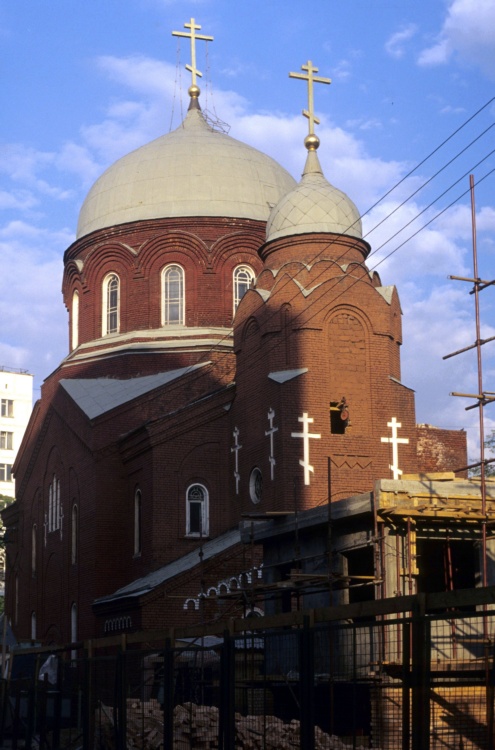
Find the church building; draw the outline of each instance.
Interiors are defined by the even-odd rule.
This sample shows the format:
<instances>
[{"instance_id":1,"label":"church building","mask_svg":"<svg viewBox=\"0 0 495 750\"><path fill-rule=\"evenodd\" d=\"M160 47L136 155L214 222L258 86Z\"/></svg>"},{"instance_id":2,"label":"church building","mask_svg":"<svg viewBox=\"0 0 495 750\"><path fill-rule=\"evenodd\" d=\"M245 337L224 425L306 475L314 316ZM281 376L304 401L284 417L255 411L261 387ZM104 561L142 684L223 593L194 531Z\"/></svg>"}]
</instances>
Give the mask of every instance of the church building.
<instances>
[{"instance_id":1,"label":"church building","mask_svg":"<svg viewBox=\"0 0 495 750\"><path fill-rule=\"evenodd\" d=\"M375 481L411 474L458 469L466 465L466 434L416 426L414 392L400 381L401 311L398 293L365 264L371 247L363 238L359 211L349 197L326 180L318 159L319 140L314 131L313 84L324 81L310 61L295 76L307 82L309 97L305 166L299 183L272 158L216 129L202 112L194 54L200 28L192 18L182 35L191 38L192 80L188 113L179 127L118 160L95 182L81 208L75 242L65 251L62 291L69 318L69 353L44 383L14 466L16 501L2 513L7 530L6 610L17 639L62 643L119 632L197 622L217 616L241 614L235 599L217 597L242 587L244 581L262 578L260 547L241 542L241 519L304 511L372 491Z\"/></svg>"}]
</instances>

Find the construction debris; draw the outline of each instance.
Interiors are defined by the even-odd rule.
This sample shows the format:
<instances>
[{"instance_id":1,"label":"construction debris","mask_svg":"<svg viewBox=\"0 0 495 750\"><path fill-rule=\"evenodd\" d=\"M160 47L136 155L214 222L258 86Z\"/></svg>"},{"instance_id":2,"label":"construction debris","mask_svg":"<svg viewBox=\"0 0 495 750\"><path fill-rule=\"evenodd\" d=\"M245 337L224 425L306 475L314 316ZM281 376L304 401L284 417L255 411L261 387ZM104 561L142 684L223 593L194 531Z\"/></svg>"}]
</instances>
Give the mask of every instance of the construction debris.
<instances>
[{"instance_id":1,"label":"construction debris","mask_svg":"<svg viewBox=\"0 0 495 750\"><path fill-rule=\"evenodd\" d=\"M235 750L295 750L300 747L300 721L293 719L289 724L274 716L245 716L235 713ZM174 708L174 750L219 750L219 712L218 707L199 705L188 702ZM129 698L127 702L127 750L164 750L163 739L163 712L157 700L143 702ZM100 707L98 719L100 744L96 743L96 747L108 747L114 731L111 708ZM346 744L336 736L330 736L315 726L315 750L351 750L352 745Z\"/></svg>"}]
</instances>

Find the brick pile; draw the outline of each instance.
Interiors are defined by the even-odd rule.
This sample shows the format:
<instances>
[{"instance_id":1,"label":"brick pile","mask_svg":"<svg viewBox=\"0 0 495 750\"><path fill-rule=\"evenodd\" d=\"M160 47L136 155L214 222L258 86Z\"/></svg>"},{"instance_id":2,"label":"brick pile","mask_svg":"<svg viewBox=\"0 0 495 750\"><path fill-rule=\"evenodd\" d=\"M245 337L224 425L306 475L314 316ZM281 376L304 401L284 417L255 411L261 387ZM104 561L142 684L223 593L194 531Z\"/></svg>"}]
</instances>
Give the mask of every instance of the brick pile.
<instances>
[{"instance_id":1,"label":"brick pile","mask_svg":"<svg viewBox=\"0 0 495 750\"><path fill-rule=\"evenodd\" d=\"M274 716L246 716L236 713L235 718L235 750L293 750L300 746L300 722L294 719L289 724ZM217 707L198 705L191 703L176 706L174 710L174 750L218 750L219 724L219 712ZM144 703L130 699L127 704L127 750L163 750L163 713L157 701L151 700ZM315 750L349 750L353 746L344 743L338 737L328 735L316 726L315 731ZM103 741L102 748L106 737L113 732L112 715L111 709L100 712L100 737Z\"/></svg>"}]
</instances>

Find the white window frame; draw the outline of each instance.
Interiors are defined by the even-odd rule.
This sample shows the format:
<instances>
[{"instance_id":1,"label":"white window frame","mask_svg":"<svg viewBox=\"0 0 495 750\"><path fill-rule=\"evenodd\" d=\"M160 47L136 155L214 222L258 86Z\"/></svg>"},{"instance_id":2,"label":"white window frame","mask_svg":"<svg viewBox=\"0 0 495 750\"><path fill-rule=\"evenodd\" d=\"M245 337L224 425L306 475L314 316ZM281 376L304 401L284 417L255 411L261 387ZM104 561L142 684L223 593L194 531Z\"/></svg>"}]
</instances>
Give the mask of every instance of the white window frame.
<instances>
[{"instance_id":1,"label":"white window frame","mask_svg":"<svg viewBox=\"0 0 495 750\"><path fill-rule=\"evenodd\" d=\"M209 533L209 494L207 489L202 483L194 483L189 485L186 491L186 536L195 537L206 537ZM201 513L200 520L200 530L191 530L191 504L200 504ZM192 496L196 489L201 490L203 496L201 500Z\"/></svg>"},{"instance_id":2,"label":"white window frame","mask_svg":"<svg viewBox=\"0 0 495 750\"><path fill-rule=\"evenodd\" d=\"M0 463L0 482L13 482L12 469L12 465L5 463Z\"/></svg>"},{"instance_id":3,"label":"white window frame","mask_svg":"<svg viewBox=\"0 0 495 750\"><path fill-rule=\"evenodd\" d=\"M13 450L13 441L14 433L9 431L2 430L0 433L0 450Z\"/></svg>"},{"instance_id":4,"label":"white window frame","mask_svg":"<svg viewBox=\"0 0 495 750\"><path fill-rule=\"evenodd\" d=\"M255 272L251 267L245 264L243 264L236 267L233 272L233 310L234 316L241 300L244 295L251 286L255 278Z\"/></svg>"},{"instance_id":5,"label":"white window frame","mask_svg":"<svg viewBox=\"0 0 495 750\"><path fill-rule=\"evenodd\" d=\"M14 401L11 399L6 399L2 398L0 404L0 416L7 418L14 418Z\"/></svg>"},{"instance_id":6,"label":"white window frame","mask_svg":"<svg viewBox=\"0 0 495 750\"><path fill-rule=\"evenodd\" d=\"M73 293L72 301L71 316L71 340L72 350L76 349L79 343L79 293L76 289Z\"/></svg>"},{"instance_id":7,"label":"white window frame","mask_svg":"<svg viewBox=\"0 0 495 750\"><path fill-rule=\"evenodd\" d=\"M120 278L115 272L111 272L104 278L102 288L102 335L105 336L120 333ZM117 285L116 294L116 300L114 304L112 297L113 291L109 286L115 281Z\"/></svg>"},{"instance_id":8,"label":"white window frame","mask_svg":"<svg viewBox=\"0 0 495 750\"><path fill-rule=\"evenodd\" d=\"M142 552L142 494L140 489L136 489L134 497L134 556L140 556Z\"/></svg>"},{"instance_id":9,"label":"white window frame","mask_svg":"<svg viewBox=\"0 0 495 750\"><path fill-rule=\"evenodd\" d=\"M185 325L185 275L184 268L176 263L172 263L164 267L161 274L161 288L162 310L161 323L162 327L180 325ZM174 271L179 271L179 280L178 278L179 290L178 295L173 298L170 297L170 277ZM172 305L177 306L178 310L177 314L171 315L171 309Z\"/></svg>"}]
</instances>

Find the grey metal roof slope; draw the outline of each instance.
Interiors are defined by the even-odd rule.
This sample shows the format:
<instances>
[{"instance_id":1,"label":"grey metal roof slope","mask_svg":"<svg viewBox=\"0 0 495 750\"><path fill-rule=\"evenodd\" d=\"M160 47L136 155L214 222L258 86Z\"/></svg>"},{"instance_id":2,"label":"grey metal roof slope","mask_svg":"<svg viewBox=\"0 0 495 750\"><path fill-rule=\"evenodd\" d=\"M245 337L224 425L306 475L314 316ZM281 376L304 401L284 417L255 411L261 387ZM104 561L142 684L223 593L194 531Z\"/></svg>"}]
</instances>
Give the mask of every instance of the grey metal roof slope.
<instances>
[{"instance_id":1,"label":"grey metal roof slope","mask_svg":"<svg viewBox=\"0 0 495 750\"><path fill-rule=\"evenodd\" d=\"M132 378L123 380L110 378L82 379L62 379L60 384L83 411L89 419L93 419L112 409L158 388L210 363L206 362L174 370L152 375Z\"/></svg>"},{"instance_id":2,"label":"grey metal roof slope","mask_svg":"<svg viewBox=\"0 0 495 750\"><path fill-rule=\"evenodd\" d=\"M151 591L158 586L182 573L186 572L200 563L200 548L197 548L184 556L143 577L138 579L119 589L112 594L96 599L94 604L98 604L115 601L119 599L139 597ZM236 528L204 543L202 547L203 555L203 562L208 560L225 551L241 541L239 528Z\"/></svg>"}]
</instances>

